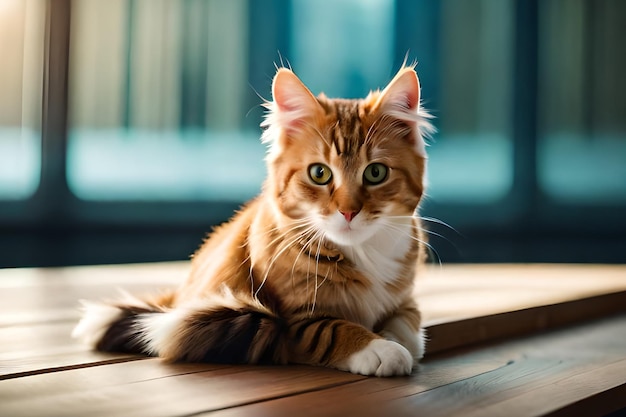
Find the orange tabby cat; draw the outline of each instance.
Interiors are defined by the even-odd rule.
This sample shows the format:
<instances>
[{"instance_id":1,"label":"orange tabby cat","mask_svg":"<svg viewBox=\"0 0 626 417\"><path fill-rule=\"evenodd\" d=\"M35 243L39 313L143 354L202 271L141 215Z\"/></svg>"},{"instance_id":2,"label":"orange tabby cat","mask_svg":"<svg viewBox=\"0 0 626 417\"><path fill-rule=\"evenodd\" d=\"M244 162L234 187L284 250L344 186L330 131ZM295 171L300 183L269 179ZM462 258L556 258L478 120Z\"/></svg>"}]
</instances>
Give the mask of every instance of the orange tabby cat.
<instances>
[{"instance_id":1,"label":"orange tabby cat","mask_svg":"<svg viewBox=\"0 0 626 417\"><path fill-rule=\"evenodd\" d=\"M431 131L427 113L420 108L420 87L414 68L404 66L383 91L374 91L361 100L330 99L322 95L315 97L289 69L279 68L273 82L273 102L265 103L268 110L262 140L270 145L267 159L268 175L261 193L230 220L215 230L193 257L191 275L177 290L146 299L131 298L109 304L85 303L85 313L73 334L99 350L144 353L175 361L201 361L231 363L297 363L327 366L360 374L383 376L409 374L424 353L424 339L419 312L412 293L416 269L426 253L416 211L424 190L425 156L424 135Z\"/></svg>"}]
</instances>

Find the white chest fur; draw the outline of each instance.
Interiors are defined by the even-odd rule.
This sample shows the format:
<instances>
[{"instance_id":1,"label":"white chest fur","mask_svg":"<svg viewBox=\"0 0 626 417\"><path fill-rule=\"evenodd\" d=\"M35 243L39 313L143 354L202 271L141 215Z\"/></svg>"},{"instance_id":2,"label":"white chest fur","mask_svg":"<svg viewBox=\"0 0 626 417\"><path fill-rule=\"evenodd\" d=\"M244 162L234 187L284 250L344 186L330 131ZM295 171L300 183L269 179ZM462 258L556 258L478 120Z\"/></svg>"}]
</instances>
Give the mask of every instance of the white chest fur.
<instances>
[{"instance_id":1,"label":"white chest fur","mask_svg":"<svg viewBox=\"0 0 626 417\"><path fill-rule=\"evenodd\" d=\"M398 276L404 266L403 260L411 246L413 237L412 230L413 224L405 219L401 219L388 226L380 227L374 235L363 243L353 246L342 246L341 248L345 256L349 258L356 265L359 270L369 278L372 282L387 283L394 281Z\"/></svg>"},{"instance_id":2,"label":"white chest fur","mask_svg":"<svg viewBox=\"0 0 626 417\"><path fill-rule=\"evenodd\" d=\"M354 292L350 291L344 295L347 301L344 305L343 316L349 320L358 322L370 330L384 316L397 307L401 300L386 284L390 283L397 279L405 265L403 261L408 251L412 245L411 224L395 224L394 227L381 228L369 239L358 245L342 247L344 255L369 279L372 285L365 292Z\"/></svg>"}]
</instances>

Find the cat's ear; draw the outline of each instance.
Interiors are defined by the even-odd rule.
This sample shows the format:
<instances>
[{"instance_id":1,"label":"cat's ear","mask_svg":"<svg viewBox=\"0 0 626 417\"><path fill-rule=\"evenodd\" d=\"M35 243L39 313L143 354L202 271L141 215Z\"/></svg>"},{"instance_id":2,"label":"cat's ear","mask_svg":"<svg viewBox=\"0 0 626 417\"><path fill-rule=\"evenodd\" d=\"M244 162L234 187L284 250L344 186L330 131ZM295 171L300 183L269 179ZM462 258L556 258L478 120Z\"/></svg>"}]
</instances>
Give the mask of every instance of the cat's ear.
<instances>
[{"instance_id":1,"label":"cat's ear","mask_svg":"<svg viewBox=\"0 0 626 417\"><path fill-rule=\"evenodd\" d=\"M405 114L414 119L416 118L420 102L420 84L416 72L410 67L403 67L381 93L377 102L377 107L383 112L389 113L390 112L401 115Z\"/></svg>"},{"instance_id":2,"label":"cat's ear","mask_svg":"<svg viewBox=\"0 0 626 417\"><path fill-rule=\"evenodd\" d=\"M273 80L272 91L274 106L273 112L277 113L276 121L284 128L288 130L296 128L302 124L306 119L316 116L320 110L320 106L317 100L310 91L291 70L284 68L280 68L277 72Z\"/></svg>"},{"instance_id":3,"label":"cat's ear","mask_svg":"<svg viewBox=\"0 0 626 417\"><path fill-rule=\"evenodd\" d=\"M425 156L425 147L424 136L428 136L434 132L434 127L427 121L431 117L427 112L420 108L420 84L415 70L411 67L403 66L389 84L379 95L374 107L375 111L382 115L386 115L401 120L407 124L412 130L411 140L415 142L415 147L420 154Z\"/></svg>"}]
</instances>

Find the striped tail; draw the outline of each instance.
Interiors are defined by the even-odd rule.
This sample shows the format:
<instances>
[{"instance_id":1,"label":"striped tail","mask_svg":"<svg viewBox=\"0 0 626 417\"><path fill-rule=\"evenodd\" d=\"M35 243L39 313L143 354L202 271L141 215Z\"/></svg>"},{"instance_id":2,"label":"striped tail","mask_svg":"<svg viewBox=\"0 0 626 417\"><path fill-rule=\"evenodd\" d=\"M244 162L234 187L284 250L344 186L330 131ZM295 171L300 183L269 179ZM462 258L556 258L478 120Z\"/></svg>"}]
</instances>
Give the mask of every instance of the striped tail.
<instances>
[{"instance_id":1,"label":"striped tail","mask_svg":"<svg viewBox=\"0 0 626 417\"><path fill-rule=\"evenodd\" d=\"M128 297L124 302L109 304L83 302L84 314L71 336L81 339L95 349L108 352L120 352L158 356L170 361L204 362L237 364L242 363L262 363L285 364L288 358L284 338L286 331L284 322L256 301L236 299L228 290L221 295L190 305L180 306L170 309Z\"/></svg>"}]
</instances>

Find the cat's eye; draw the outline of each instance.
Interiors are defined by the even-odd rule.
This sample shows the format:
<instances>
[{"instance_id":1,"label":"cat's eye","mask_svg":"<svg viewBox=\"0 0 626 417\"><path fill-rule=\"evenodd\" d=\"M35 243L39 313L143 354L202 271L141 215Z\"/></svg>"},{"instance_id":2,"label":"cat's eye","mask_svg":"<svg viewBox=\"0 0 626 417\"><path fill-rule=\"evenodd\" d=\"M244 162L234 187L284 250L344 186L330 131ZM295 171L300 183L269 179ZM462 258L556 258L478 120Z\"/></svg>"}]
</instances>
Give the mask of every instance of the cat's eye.
<instances>
[{"instance_id":1,"label":"cat's eye","mask_svg":"<svg viewBox=\"0 0 626 417\"><path fill-rule=\"evenodd\" d=\"M332 173L331 169L327 166L323 164L318 163L316 164L312 164L309 168L309 176L313 182L319 185L325 185L329 183L332 178Z\"/></svg>"},{"instance_id":2,"label":"cat's eye","mask_svg":"<svg viewBox=\"0 0 626 417\"><path fill-rule=\"evenodd\" d=\"M388 168L384 164L378 163L372 163L366 167L363 176L365 183L372 185L376 185L381 183L386 180L388 173Z\"/></svg>"}]
</instances>

